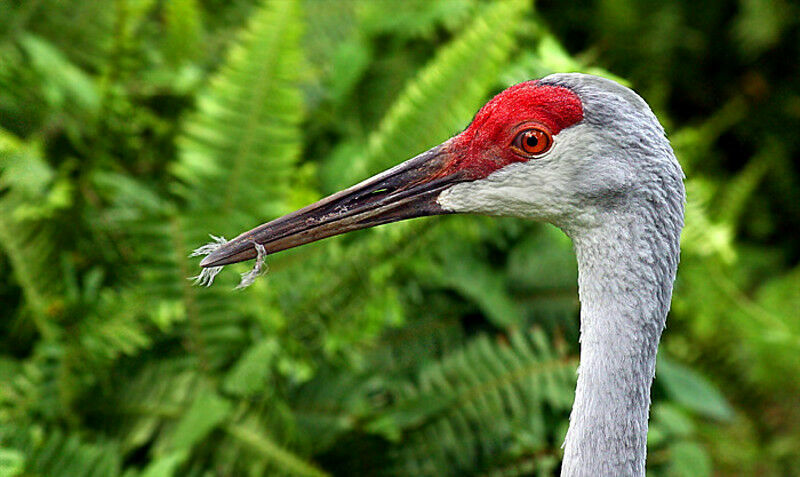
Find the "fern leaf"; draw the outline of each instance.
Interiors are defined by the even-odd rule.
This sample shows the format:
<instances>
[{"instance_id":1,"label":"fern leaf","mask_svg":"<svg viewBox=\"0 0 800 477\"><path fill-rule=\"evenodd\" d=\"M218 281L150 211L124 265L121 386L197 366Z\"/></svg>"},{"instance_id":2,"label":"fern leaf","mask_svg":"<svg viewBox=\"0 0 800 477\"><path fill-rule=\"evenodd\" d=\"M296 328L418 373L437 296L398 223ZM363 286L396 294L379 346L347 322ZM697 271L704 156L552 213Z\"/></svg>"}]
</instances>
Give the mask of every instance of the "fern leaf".
<instances>
[{"instance_id":1,"label":"fern leaf","mask_svg":"<svg viewBox=\"0 0 800 477\"><path fill-rule=\"evenodd\" d=\"M49 112L48 98L42 91L42 81L37 72L28 67L28 60L21 50L10 44L0 46L0 63L4 64L0 71L0 89L3 93L0 97L0 117L2 121L0 126L8 128L15 133L26 136L39 127L45 120Z\"/></svg>"},{"instance_id":2,"label":"fern leaf","mask_svg":"<svg viewBox=\"0 0 800 477\"><path fill-rule=\"evenodd\" d=\"M439 51L436 56L405 88L384 118L378 128L369 138L366 152L356 160L344 166L339 162L328 170L340 170L334 180L339 187L350 184L421 152L446 139L466 125L485 100L514 44L516 30L527 6L526 1L506 0L489 6L477 16L471 25L450 44Z\"/></svg>"},{"instance_id":3,"label":"fern leaf","mask_svg":"<svg viewBox=\"0 0 800 477\"><path fill-rule=\"evenodd\" d=\"M103 395L103 398L93 411L103 418L101 422L108 426L105 431L118 442L123 453L129 453L146 446L158 449L162 457L173 451L185 451L185 447L175 449L175 431L181 417L185 416L200 391L207 390L195 369L191 370L186 358L178 359L173 358L144 363L141 368L125 374L120 386Z\"/></svg>"},{"instance_id":4,"label":"fern leaf","mask_svg":"<svg viewBox=\"0 0 800 477\"><path fill-rule=\"evenodd\" d=\"M26 31L32 32L48 40L51 44L56 45L72 60L80 66L98 70L107 62L107 55L113 42L115 21L125 21L125 15L131 13L124 8L109 8L107 4L74 0L43 0L33 5L26 25Z\"/></svg>"},{"instance_id":5,"label":"fern leaf","mask_svg":"<svg viewBox=\"0 0 800 477\"><path fill-rule=\"evenodd\" d=\"M106 290L98 298L96 302L81 304L94 311L86 315L77 327L74 340L68 340L72 345L70 351L79 360L77 365L84 368L94 365L110 364L121 355L131 356L151 345L152 339L148 334L150 322L137 306L141 301L141 297L128 291L123 295ZM91 374L97 374L98 369L91 369Z\"/></svg>"},{"instance_id":6,"label":"fern leaf","mask_svg":"<svg viewBox=\"0 0 800 477\"><path fill-rule=\"evenodd\" d=\"M232 409L231 403L217 394L210 386L202 386L202 391L195 393L195 398L177 422L168 440L161 441L166 447L157 448L156 451L188 451L206 436L210 432L224 421L228 419Z\"/></svg>"},{"instance_id":7,"label":"fern leaf","mask_svg":"<svg viewBox=\"0 0 800 477\"><path fill-rule=\"evenodd\" d=\"M724 192L718 203L717 210L721 210L720 219L723 223L731 224L734 228L738 226L740 218L756 189L766 175L771 169L772 161L788 160L788 156L780 141L766 140L762 148L747 163L744 169L737 174L730 182L725 185Z\"/></svg>"},{"instance_id":8,"label":"fern leaf","mask_svg":"<svg viewBox=\"0 0 800 477\"><path fill-rule=\"evenodd\" d=\"M29 56L33 68L43 80L46 88L50 91L51 108L68 111L72 108L77 108L86 112L86 116L94 116L100 108L100 96L96 87L89 76L70 62L58 49L44 40L32 35L27 35L20 40L20 44Z\"/></svg>"},{"instance_id":9,"label":"fern leaf","mask_svg":"<svg viewBox=\"0 0 800 477\"><path fill-rule=\"evenodd\" d=\"M297 2L274 1L264 4L255 14L236 45L231 50L221 70L212 78L209 88L199 98L197 112L189 117L184 125L185 135L179 139L180 159L174 172L190 189L193 207L202 209L204 213L225 215L228 224L236 224L230 231L238 230L241 223L250 223L283 211L288 185L300 147L298 124L302 117L302 99L298 86L303 61L299 46L302 31ZM233 221L230 214L237 214Z\"/></svg>"},{"instance_id":10,"label":"fern leaf","mask_svg":"<svg viewBox=\"0 0 800 477\"><path fill-rule=\"evenodd\" d=\"M67 415L68 398L75 385L69 381L75 376L70 374L63 364L63 347L51 344L43 344L36 347L32 356L22 363L7 359L1 376L6 384L0 391L0 415L4 422L24 422L32 416L43 416L48 420Z\"/></svg>"},{"instance_id":11,"label":"fern leaf","mask_svg":"<svg viewBox=\"0 0 800 477\"><path fill-rule=\"evenodd\" d=\"M724 262L731 263L736 257L732 242L732 230L730 224L713 221L708 214L708 205L712 192L710 184L698 178L686 181L687 199L685 217L686 225L681 236L681 246L688 252L703 256L718 255Z\"/></svg>"},{"instance_id":12,"label":"fern leaf","mask_svg":"<svg viewBox=\"0 0 800 477\"><path fill-rule=\"evenodd\" d=\"M176 65L196 58L201 47L202 31L202 25L199 8L196 0L173 0L165 4L163 12L165 23L165 39L163 47L164 54L168 61Z\"/></svg>"},{"instance_id":13,"label":"fern leaf","mask_svg":"<svg viewBox=\"0 0 800 477\"><path fill-rule=\"evenodd\" d=\"M401 37L431 37L435 32L435 28L441 24L451 31L459 27L475 10L476 4L475 0L412 0L398 3L372 2L364 4L360 15L362 23L367 32L375 35L380 34L393 33Z\"/></svg>"},{"instance_id":14,"label":"fern leaf","mask_svg":"<svg viewBox=\"0 0 800 477\"><path fill-rule=\"evenodd\" d=\"M24 144L9 133L0 129L0 189L3 193L0 197L0 247L7 254L40 331L47 336L52 336L53 331L46 318L57 311L57 303L62 286L61 279L54 264L59 263L56 234L47 221L38 216L47 211L32 208L31 204L47 204L48 193L53 181L54 175L48 164L44 161L36 144Z\"/></svg>"},{"instance_id":15,"label":"fern leaf","mask_svg":"<svg viewBox=\"0 0 800 477\"><path fill-rule=\"evenodd\" d=\"M535 30L536 36L541 36L538 47L535 52L525 52L504 71L501 77L502 82L506 87L517 83L559 72L583 72L609 78L626 85L629 84L625 79L615 75L604 69L587 65L571 56L552 34L540 31L542 27L537 25Z\"/></svg>"},{"instance_id":16,"label":"fern leaf","mask_svg":"<svg viewBox=\"0 0 800 477\"><path fill-rule=\"evenodd\" d=\"M88 442L76 434L65 433L59 429L44 429L37 427L23 428L9 426L0 431L0 435L5 447L21 451L25 457L24 468L24 475L44 475L58 477L101 475L120 475L122 458L116 445L110 442Z\"/></svg>"},{"instance_id":17,"label":"fern leaf","mask_svg":"<svg viewBox=\"0 0 800 477\"><path fill-rule=\"evenodd\" d=\"M530 428L531 420L541 419L546 406L565 414L571 405L577 359L564 354L563 350L554 350L540 330L528 334L514 333L509 344L492 342L484 334L475 339L463 349L422 370L414 387L407 389L394 405L369 424L370 430L392 437L405 432L404 442L396 449L397 472L401 474L450 475L460 470L465 472L494 466L506 459L517 432ZM541 435L534 441L540 446L545 446L547 436Z\"/></svg>"},{"instance_id":18,"label":"fern leaf","mask_svg":"<svg viewBox=\"0 0 800 477\"><path fill-rule=\"evenodd\" d=\"M282 447L263 433L259 432L249 425L245 424L238 425L230 425L226 427L226 431L233 437L249 448L277 465L278 469L291 475L314 477L324 477L328 475L317 467L292 453L288 450Z\"/></svg>"},{"instance_id":19,"label":"fern leaf","mask_svg":"<svg viewBox=\"0 0 800 477\"><path fill-rule=\"evenodd\" d=\"M401 328L388 331L379 342L370 357L371 366L381 369L385 372L396 374L414 369L419 363L440 358L459 348L464 343L464 331L460 321L452 317L428 316L414 321Z\"/></svg>"},{"instance_id":20,"label":"fern leaf","mask_svg":"<svg viewBox=\"0 0 800 477\"><path fill-rule=\"evenodd\" d=\"M302 100L299 87L302 59L300 48L301 20L297 2L266 2L256 11L222 66L200 98L197 111L186 120L183 136L179 139L180 157L173 171L183 184L176 185L185 198L185 206L177 207L128 180L98 177L118 205L114 214L120 229L126 232L129 246L142 274L138 287L143 298L170 309L176 302L182 310L172 316L179 317L188 347L204 369L215 369L232 360L246 343L244 316L225 304L225 289L198 290L186 278L196 274L196 262L187 258L188 252L207 240L207 233L237 233L243 224L258 222L286 209L288 184L299 149L299 122L302 115ZM150 313L159 311L154 305ZM222 280L230 280L228 273Z\"/></svg>"}]
</instances>

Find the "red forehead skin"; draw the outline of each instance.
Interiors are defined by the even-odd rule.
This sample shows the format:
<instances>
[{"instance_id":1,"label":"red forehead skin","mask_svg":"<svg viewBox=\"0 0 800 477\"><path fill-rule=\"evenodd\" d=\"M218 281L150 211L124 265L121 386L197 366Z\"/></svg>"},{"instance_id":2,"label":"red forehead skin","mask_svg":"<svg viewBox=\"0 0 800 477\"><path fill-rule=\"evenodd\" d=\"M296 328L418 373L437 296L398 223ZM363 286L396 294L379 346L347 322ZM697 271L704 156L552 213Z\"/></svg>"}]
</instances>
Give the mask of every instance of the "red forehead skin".
<instances>
[{"instance_id":1,"label":"red forehead skin","mask_svg":"<svg viewBox=\"0 0 800 477\"><path fill-rule=\"evenodd\" d=\"M459 171L466 174L471 179L480 179L513 162L522 162L528 159L514 153L510 147L520 124L529 122L538 123L546 127L554 137L562 130L579 122L583 117L583 108L579 97L569 89L557 86L541 85L536 81L528 81L511 87L500 93L482 107L466 130L451 140L447 146L451 159L445 168L439 175L448 175Z\"/></svg>"}]
</instances>

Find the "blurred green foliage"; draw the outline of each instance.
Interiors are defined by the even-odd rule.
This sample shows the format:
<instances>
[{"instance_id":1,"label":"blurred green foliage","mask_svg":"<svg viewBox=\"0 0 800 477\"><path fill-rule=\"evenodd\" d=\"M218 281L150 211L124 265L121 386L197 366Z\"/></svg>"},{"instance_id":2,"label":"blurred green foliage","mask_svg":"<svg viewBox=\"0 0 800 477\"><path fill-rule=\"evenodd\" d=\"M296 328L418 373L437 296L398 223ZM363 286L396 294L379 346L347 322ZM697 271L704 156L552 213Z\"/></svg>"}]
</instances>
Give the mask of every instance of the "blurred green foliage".
<instances>
[{"instance_id":1,"label":"blurred green foliage","mask_svg":"<svg viewBox=\"0 0 800 477\"><path fill-rule=\"evenodd\" d=\"M664 122L688 177L687 225L673 307L659 359L649 440L649 470L654 476L794 475L800 467L800 266L800 134L800 8L781 0L643 2L626 0L532 3L526 0L305 1L209 0L31 0L0 2L0 430L0 476L324 475L552 475L558 469L578 360L576 267L569 240L553 227L504 218L451 217L417 220L350 234L270 257L271 273L244 292L232 292L236 274L226 270L211 289L194 288L186 278L197 273L197 261L186 256L212 233L230 236L309 202L437 144L463 128L484 101L510 84L559 71L584 71L622 79L643 94Z\"/></svg>"}]
</instances>

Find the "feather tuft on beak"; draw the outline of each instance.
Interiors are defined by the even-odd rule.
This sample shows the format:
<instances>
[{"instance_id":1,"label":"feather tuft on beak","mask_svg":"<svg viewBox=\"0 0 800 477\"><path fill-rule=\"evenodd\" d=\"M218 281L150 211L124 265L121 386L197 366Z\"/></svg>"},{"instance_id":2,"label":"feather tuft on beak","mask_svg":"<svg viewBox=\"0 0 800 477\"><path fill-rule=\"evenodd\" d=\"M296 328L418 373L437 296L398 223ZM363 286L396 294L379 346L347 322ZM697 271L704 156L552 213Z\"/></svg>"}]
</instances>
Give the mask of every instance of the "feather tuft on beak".
<instances>
[{"instance_id":1,"label":"feather tuft on beak","mask_svg":"<svg viewBox=\"0 0 800 477\"><path fill-rule=\"evenodd\" d=\"M219 237L209 234L213 241L199 247L192 252L188 257L206 256L218 250L229 242L223 237ZM212 285L217 274L222 270L223 266L213 267L203 268L200 274L196 276L187 278L193 280L195 285L209 287Z\"/></svg>"},{"instance_id":2,"label":"feather tuft on beak","mask_svg":"<svg viewBox=\"0 0 800 477\"><path fill-rule=\"evenodd\" d=\"M243 289L249 287L255 280L259 276L267 272L266 261L267 251L263 245L253 242L257 255L253 268L248 272L242 273L240 282L234 289ZM194 280L194 284L199 286L210 287L213 283L216 276L224 267L224 264L219 266L202 268L200 275L188 279ZM213 241L206 244L194 250L190 257L203 256L208 256L230 242L223 237L219 237L209 234Z\"/></svg>"},{"instance_id":3,"label":"feather tuft on beak","mask_svg":"<svg viewBox=\"0 0 800 477\"><path fill-rule=\"evenodd\" d=\"M234 289L243 289L249 287L255 280L259 276L267 272L267 268L265 263L267 254L265 247L261 244L254 242L254 246L257 252L257 257L253 267L250 271L241 274L241 281Z\"/></svg>"}]
</instances>

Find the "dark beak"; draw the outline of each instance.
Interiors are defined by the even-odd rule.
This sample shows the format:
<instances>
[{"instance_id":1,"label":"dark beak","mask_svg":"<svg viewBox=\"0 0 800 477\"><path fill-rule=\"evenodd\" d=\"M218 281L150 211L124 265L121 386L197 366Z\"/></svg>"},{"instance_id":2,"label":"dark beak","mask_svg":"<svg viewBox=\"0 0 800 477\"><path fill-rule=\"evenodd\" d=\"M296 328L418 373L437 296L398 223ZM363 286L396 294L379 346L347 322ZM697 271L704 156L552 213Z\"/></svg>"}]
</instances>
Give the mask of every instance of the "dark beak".
<instances>
[{"instance_id":1,"label":"dark beak","mask_svg":"<svg viewBox=\"0 0 800 477\"><path fill-rule=\"evenodd\" d=\"M200 267L216 267L256 258L255 243L263 245L268 254L298 246L343 233L416 217L450 213L442 209L437 202L437 198L442 191L455 183L468 180L465 173L449 170L451 155L444 143L369 179L296 211L250 230L219 247L201 261Z\"/></svg>"}]
</instances>

